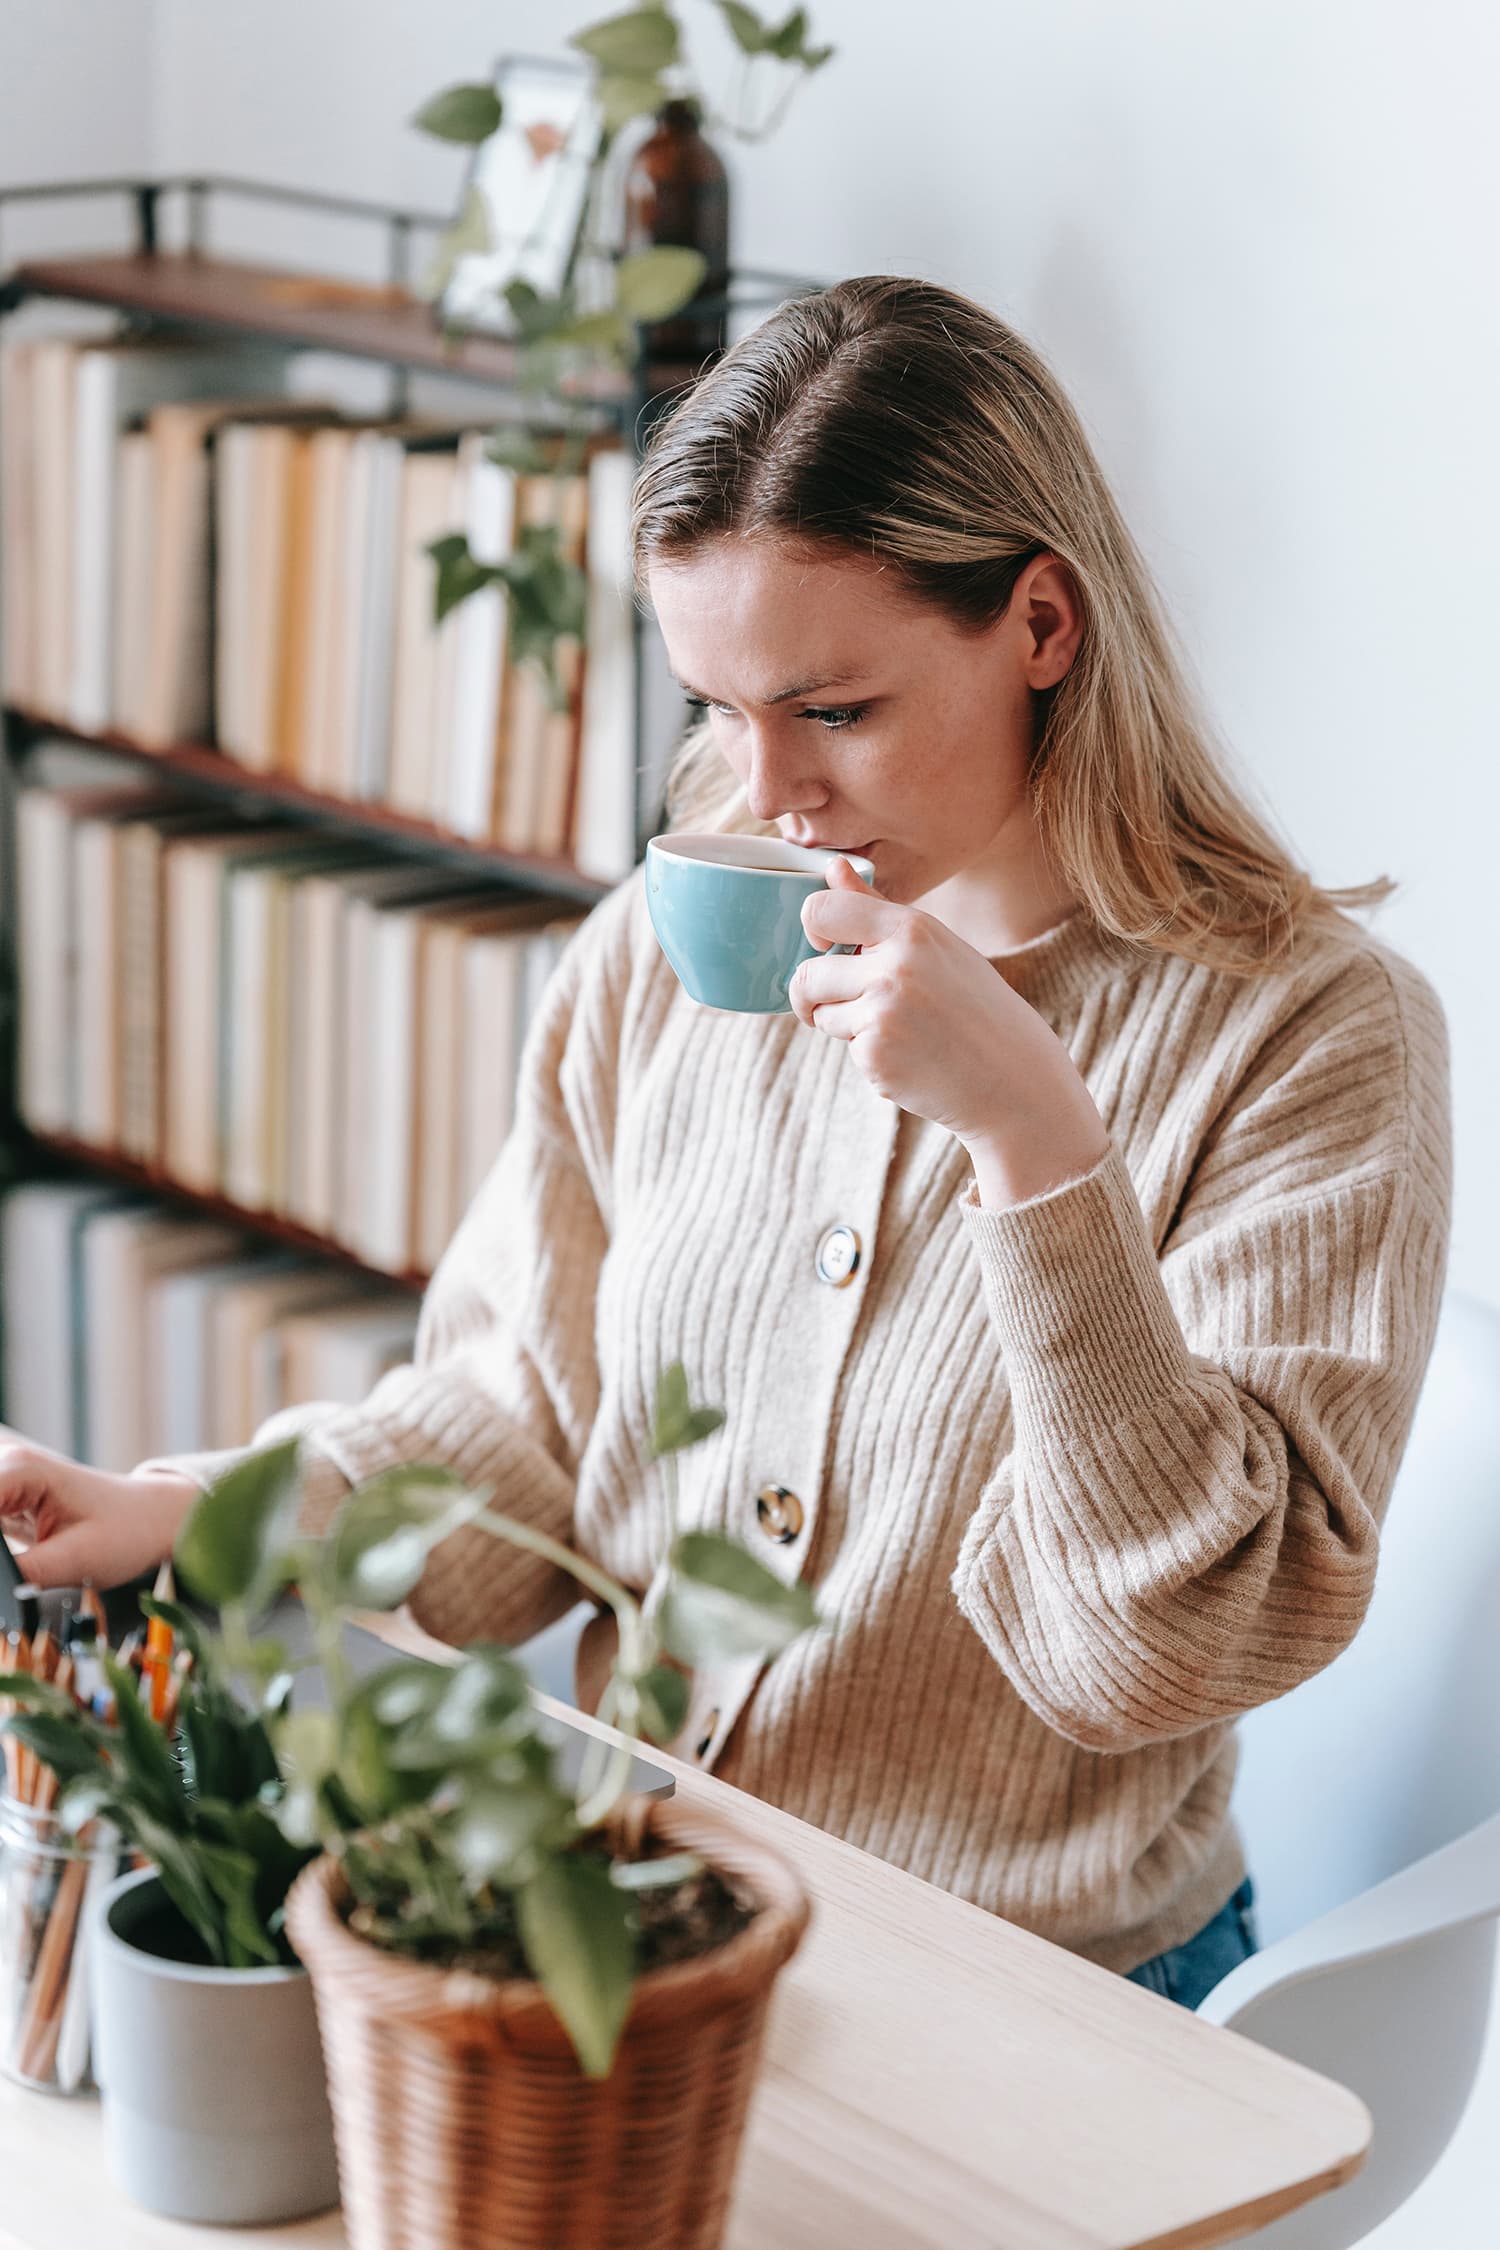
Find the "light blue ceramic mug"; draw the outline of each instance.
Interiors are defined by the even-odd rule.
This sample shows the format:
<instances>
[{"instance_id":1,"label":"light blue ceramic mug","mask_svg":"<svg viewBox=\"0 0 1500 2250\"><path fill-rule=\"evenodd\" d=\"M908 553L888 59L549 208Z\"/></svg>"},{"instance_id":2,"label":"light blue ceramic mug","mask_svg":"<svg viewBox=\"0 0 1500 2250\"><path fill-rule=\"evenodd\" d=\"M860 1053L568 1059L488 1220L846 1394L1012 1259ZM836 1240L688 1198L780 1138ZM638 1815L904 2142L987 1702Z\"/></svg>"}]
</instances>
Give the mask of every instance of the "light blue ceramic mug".
<instances>
[{"instance_id":1,"label":"light blue ceramic mug","mask_svg":"<svg viewBox=\"0 0 1500 2250\"><path fill-rule=\"evenodd\" d=\"M705 834L668 834L651 839L645 856L648 908L663 952L689 995L703 1005L736 1012L789 1013L788 985L799 963L817 953L802 928L801 909L806 897L825 887L827 866L835 857L847 857L861 879L873 886L875 869L869 859L762 838ZM834 946L831 952L852 953L852 946Z\"/></svg>"}]
</instances>

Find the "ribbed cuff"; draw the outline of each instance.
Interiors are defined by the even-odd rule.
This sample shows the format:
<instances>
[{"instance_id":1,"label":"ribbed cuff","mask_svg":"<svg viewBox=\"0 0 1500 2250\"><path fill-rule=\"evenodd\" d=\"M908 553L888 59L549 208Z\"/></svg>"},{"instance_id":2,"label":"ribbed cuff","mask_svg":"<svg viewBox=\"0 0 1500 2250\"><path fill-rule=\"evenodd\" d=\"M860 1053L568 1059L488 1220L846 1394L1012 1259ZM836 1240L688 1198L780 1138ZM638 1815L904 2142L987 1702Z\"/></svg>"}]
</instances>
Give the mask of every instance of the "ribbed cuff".
<instances>
[{"instance_id":1,"label":"ribbed cuff","mask_svg":"<svg viewBox=\"0 0 1500 2250\"><path fill-rule=\"evenodd\" d=\"M310 1440L304 1440L301 1453L302 1501L298 1519L299 1529L309 1536L321 1536L355 1480L328 1454L320 1452ZM138 1465L130 1474L141 1477L164 1472L186 1477L206 1492L216 1481L254 1452L264 1450L272 1441L268 1439L263 1444L154 1459Z\"/></svg>"},{"instance_id":2,"label":"ribbed cuff","mask_svg":"<svg viewBox=\"0 0 1500 2250\"><path fill-rule=\"evenodd\" d=\"M1005 1359L1018 1427L1031 1415L1082 1414L1109 1427L1138 1412L1143 1401L1179 1386L1191 1376L1192 1361L1164 1286L1125 1161L1113 1143L1094 1171L1047 1194L1000 1212L981 1207L972 1184L958 1203L980 1262L985 1301Z\"/></svg>"}]
</instances>

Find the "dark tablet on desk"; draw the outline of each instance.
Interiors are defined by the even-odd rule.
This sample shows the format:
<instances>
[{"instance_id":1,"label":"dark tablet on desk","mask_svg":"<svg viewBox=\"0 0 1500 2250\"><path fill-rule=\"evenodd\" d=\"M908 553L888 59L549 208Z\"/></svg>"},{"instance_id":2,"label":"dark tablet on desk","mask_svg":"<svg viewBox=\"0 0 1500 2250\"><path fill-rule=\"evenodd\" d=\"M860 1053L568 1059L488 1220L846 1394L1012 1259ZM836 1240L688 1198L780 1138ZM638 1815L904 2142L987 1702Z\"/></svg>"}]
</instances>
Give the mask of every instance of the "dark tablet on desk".
<instances>
[{"instance_id":1,"label":"dark tablet on desk","mask_svg":"<svg viewBox=\"0 0 1500 2250\"><path fill-rule=\"evenodd\" d=\"M5 1537L0 1536L0 1637L6 1634L20 1623L20 1612L15 1599L17 1588L26 1582L24 1570Z\"/></svg>"},{"instance_id":2,"label":"dark tablet on desk","mask_svg":"<svg viewBox=\"0 0 1500 2250\"><path fill-rule=\"evenodd\" d=\"M283 1641L293 1662L315 1654L314 1638L308 1612L295 1597L286 1597L273 1608L265 1622L263 1631ZM557 1747L559 1776L565 1787L576 1786L586 1746L592 1738L584 1729L547 1714L540 1718L540 1729ZM363 1677L409 1652L390 1645L372 1632L347 1624L342 1631L344 1650L354 1676ZM658 1797L670 1796L675 1788L674 1777L647 1755L634 1754L627 1787L634 1793ZM297 1708L317 1709L326 1705L326 1686L320 1669L315 1665L298 1675L295 1702Z\"/></svg>"}]
</instances>

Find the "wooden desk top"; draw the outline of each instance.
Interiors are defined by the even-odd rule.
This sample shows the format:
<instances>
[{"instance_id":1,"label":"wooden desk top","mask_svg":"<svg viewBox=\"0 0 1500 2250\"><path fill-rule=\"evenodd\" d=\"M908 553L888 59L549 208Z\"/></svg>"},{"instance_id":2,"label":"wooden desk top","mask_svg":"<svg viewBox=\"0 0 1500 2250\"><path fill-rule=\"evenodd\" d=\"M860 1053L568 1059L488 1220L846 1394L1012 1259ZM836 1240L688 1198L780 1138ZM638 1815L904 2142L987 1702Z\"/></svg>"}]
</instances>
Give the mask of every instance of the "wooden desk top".
<instances>
[{"instance_id":1,"label":"wooden desk top","mask_svg":"<svg viewBox=\"0 0 1500 2250\"><path fill-rule=\"evenodd\" d=\"M779 1982L725 2250L1087 2250L1183 2250L1237 2238L1354 2174L1370 2141L1369 2113L1351 2092L689 1767L669 1759L682 1801L719 1807L797 1864L815 1900L810 1934ZM129 2206L103 2173L97 2103L35 2095L0 2079L0 2250L49 2250L60 2241L126 2250L201 2250L233 2241L237 2250L334 2250L346 2240L337 2214L279 2229L210 2230L155 2219Z\"/></svg>"}]
</instances>

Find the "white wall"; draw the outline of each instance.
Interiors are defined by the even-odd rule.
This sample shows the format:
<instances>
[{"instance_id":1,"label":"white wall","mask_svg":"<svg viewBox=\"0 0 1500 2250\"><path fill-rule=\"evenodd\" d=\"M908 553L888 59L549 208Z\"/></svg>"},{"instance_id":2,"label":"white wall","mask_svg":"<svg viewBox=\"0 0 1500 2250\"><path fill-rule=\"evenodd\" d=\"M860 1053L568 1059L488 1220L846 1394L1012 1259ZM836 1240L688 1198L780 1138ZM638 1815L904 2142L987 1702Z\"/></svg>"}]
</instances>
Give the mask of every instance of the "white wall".
<instances>
[{"instance_id":1,"label":"white wall","mask_svg":"<svg viewBox=\"0 0 1500 2250\"><path fill-rule=\"evenodd\" d=\"M1490 1161L1500 1082L1487 912L1500 791L1490 640L1496 593L1498 295L1491 283L1500 152L1490 110L1500 62L1500 10L1481 0L1054 0L1048 9L978 8L966 0L818 0L813 21L841 52L803 94L771 148L734 150L739 259L815 272L918 271L974 294L1031 334L1070 385L1171 602L1223 727L1292 837L1325 881L1393 872L1405 887L1380 924L1438 983L1454 1030L1459 1169L1453 1279L1500 1302L1500 1169ZM425 0L419 12L392 0L158 0L157 154L164 169L202 165L447 209L464 161L404 124L428 91L484 70L498 46L552 51L568 31L611 10L595 0ZM729 49L707 0L680 0L713 89L728 87Z\"/></svg>"},{"instance_id":2,"label":"white wall","mask_svg":"<svg viewBox=\"0 0 1500 2250\"><path fill-rule=\"evenodd\" d=\"M156 0L0 0L0 186L149 173L155 164ZM100 197L69 206L21 207L0 217L0 263L88 238L106 247L125 242L129 209L119 197Z\"/></svg>"}]
</instances>

